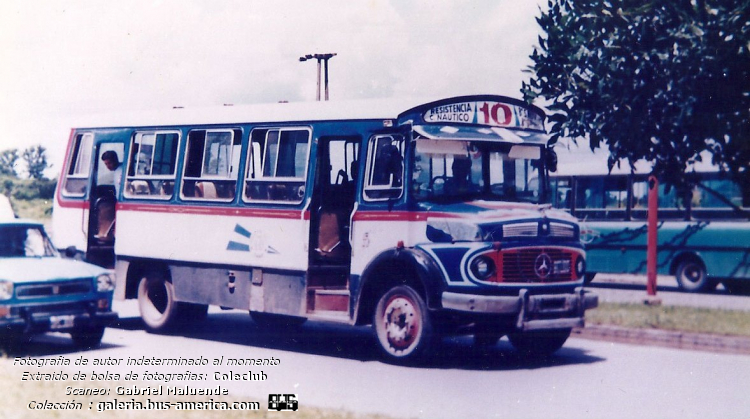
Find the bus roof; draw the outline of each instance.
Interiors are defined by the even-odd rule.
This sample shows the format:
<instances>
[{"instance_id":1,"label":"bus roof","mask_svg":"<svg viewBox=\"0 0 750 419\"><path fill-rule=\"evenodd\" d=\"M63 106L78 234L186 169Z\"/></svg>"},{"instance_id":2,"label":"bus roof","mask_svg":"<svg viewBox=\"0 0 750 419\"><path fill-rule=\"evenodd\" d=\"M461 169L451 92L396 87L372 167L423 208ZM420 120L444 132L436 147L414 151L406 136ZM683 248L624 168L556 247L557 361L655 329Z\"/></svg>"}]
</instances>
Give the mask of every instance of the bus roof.
<instances>
[{"instance_id":1,"label":"bus roof","mask_svg":"<svg viewBox=\"0 0 750 419\"><path fill-rule=\"evenodd\" d=\"M90 115L74 121L74 128L104 128L127 127L234 124L244 123L306 122L311 121L396 119L400 113L415 106L430 101L425 99L408 98L404 99L387 99L280 103L218 106L214 107L178 107L167 109Z\"/></svg>"}]
</instances>

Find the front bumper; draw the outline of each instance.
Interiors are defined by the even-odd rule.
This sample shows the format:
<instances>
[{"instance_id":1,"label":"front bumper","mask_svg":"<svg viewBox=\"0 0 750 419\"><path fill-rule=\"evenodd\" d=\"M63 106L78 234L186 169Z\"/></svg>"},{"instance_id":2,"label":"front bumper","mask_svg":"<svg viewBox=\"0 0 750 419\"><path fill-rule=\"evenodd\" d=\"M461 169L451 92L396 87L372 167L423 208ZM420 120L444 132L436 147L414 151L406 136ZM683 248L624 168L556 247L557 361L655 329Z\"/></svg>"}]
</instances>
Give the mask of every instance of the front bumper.
<instances>
[{"instance_id":1,"label":"front bumper","mask_svg":"<svg viewBox=\"0 0 750 419\"><path fill-rule=\"evenodd\" d=\"M444 309L468 313L508 315L516 315L516 328L522 331L560 329L564 328L583 327L585 310L598 307L598 295L587 292L582 287L578 287L573 294L551 294L529 295L527 289L521 289L518 296L493 296L477 295L446 292L442 293L442 305Z\"/></svg>"},{"instance_id":2,"label":"front bumper","mask_svg":"<svg viewBox=\"0 0 750 419\"><path fill-rule=\"evenodd\" d=\"M87 312L69 313L62 312L60 313L32 313L23 317L16 317L0 318L0 333L7 333L15 335L19 335L49 332L50 331L65 332L69 332L73 330L88 329L108 326L118 319L117 313L109 311L91 313Z\"/></svg>"}]
</instances>

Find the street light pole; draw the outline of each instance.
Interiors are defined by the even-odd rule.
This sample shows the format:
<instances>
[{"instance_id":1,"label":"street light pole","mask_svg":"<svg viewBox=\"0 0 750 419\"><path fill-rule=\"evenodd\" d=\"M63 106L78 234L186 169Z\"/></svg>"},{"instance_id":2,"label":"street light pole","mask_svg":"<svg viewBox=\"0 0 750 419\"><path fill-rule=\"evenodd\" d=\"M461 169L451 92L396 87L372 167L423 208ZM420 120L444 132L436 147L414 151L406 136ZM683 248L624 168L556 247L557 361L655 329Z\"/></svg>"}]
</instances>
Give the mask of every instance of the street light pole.
<instances>
[{"instance_id":1,"label":"street light pole","mask_svg":"<svg viewBox=\"0 0 750 419\"><path fill-rule=\"evenodd\" d=\"M324 73L324 78L325 100L329 100L328 79L328 60L337 55L336 53L327 53L325 54L308 54L300 57L298 61L302 62L313 59L317 59L317 83L316 100L320 102L321 92L321 61L323 61Z\"/></svg>"}]
</instances>

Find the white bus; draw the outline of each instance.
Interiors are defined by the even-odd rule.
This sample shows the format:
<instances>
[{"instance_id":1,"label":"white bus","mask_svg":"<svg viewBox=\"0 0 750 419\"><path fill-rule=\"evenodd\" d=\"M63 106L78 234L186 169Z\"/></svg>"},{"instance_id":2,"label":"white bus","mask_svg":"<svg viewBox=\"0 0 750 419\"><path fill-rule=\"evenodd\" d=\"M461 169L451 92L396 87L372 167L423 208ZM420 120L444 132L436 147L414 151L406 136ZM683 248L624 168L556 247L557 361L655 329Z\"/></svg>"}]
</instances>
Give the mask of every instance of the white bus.
<instances>
[{"instance_id":1,"label":"white bus","mask_svg":"<svg viewBox=\"0 0 750 419\"><path fill-rule=\"evenodd\" d=\"M384 353L399 361L422 355L441 336L462 331L474 334L478 343L493 344L505 334L524 353L548 354L560 348L574 327L583 326L585 309L597 306L596 297L582 290L585 257L574 217L541 204L547 193L547 136L543 131L544 113L538 108L501 96L482 95L451 98L427 103L408 103L391 101L292 103L199 110L183 109L90 122L73 128L54 207L55 238L64 247L73 247L88 260L115 267L117 275L116 299L137 298L144 324L151 332L204 317L208 305L247 310L258 323L298 324L307 319L339 322L353 325L372 324ZM101 161L105 152L114 152L122 163L120 184L112 185L114 177Z\"/></svg>"}]
</instances>

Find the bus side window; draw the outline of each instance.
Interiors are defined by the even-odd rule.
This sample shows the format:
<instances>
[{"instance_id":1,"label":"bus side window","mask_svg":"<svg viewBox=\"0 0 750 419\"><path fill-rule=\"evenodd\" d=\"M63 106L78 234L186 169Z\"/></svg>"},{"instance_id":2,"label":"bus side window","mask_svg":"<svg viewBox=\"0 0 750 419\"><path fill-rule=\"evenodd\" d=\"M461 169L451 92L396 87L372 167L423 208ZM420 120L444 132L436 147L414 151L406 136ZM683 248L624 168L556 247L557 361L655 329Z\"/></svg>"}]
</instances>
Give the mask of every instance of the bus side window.
<instances>
[{"instance_id":1,"label":"bus side window","mask_svg":"<svg viewBox=\"0 0 750 419\"><path fill-rule=\"evenodd\" d=\"M251 132L246 171L243 198L246 202L277 202L295 204L302 202L305 195L305 189L311 132L309 128L280 128L278 129L256 129Z\"/></svg>"},{"instance_id":2,"label":"bus side window","mask_svg":"<svg viewBox=\"0 0 750 419\"><path fill-rule=\"evenodd\" d=\"M659 187L658 207L659 219L681 219L685 217L686 213L685 200L678 196L676 188L671 188L667 194L666 184L662 183ZM648 181L645 179L641 180L633 181L632 192L632 217L635 219L646 219L648 207Z\"/></svg>"},{"instance_id":3,"label":"bus side window","mask_svg":"<svg viewBox=\"0 0 750 419\"><path fill-rule=\"evenodd\" d=\"M137 132L131 141L130 154L124 192L124 196L128 198L161 199L170 199L173 193L176 173L176 162L180 139L180 133L176 131L154 131L152 132Z\"/></svg>"},{"instance_id":4,"label":"bus side window","mask_svg":"<svg viewBox=\"0 0 750 419\"><path fill-rule=\"evenodd\" d=\"M234 200L237 181L236 177L241 151L241 131L228 129L214 129L212 130L193 130L188 135L188 139L181 193L182 199L197 200L212 200L228 202Z\"/></svg>"},{"instance_id":5,"label":"bus side window","mask_svg":"<svg viewBox=\"0 0 750 419\"><path fill-rule=\"evenodd\" d=\"M403 194L404 146L403 137L391 135L373 136L369 141L368 150L366 180L364 189L365 199L371 201L385 200L398 198Z\"/></svg>"},{"instance_id":6,"label":"bus side window","mask_svg":"<svg viewBox=\"0 0 750 419\"><path fill-rule=\"evenodd\" d=\"M92 132L91 133L77 134L73 143L73 147L70 153L70 158L64 186L62 191L64 196L77 197L82 197L86 194L86 190L91 167L91 162L94 136Z\"/></svg>"},{"instance_id":7,"label":"bus side window","mask_svg":"<svg viewBox=\"0 0 750 419\"><path fill-rule=\"evenodd\" d=\"M566 210L571 210L571 203L572 188L570 183L570 179L553 178L551 181L551 185L553 193L551 202L555 208Z\"/></svg>"}]
</instances>

